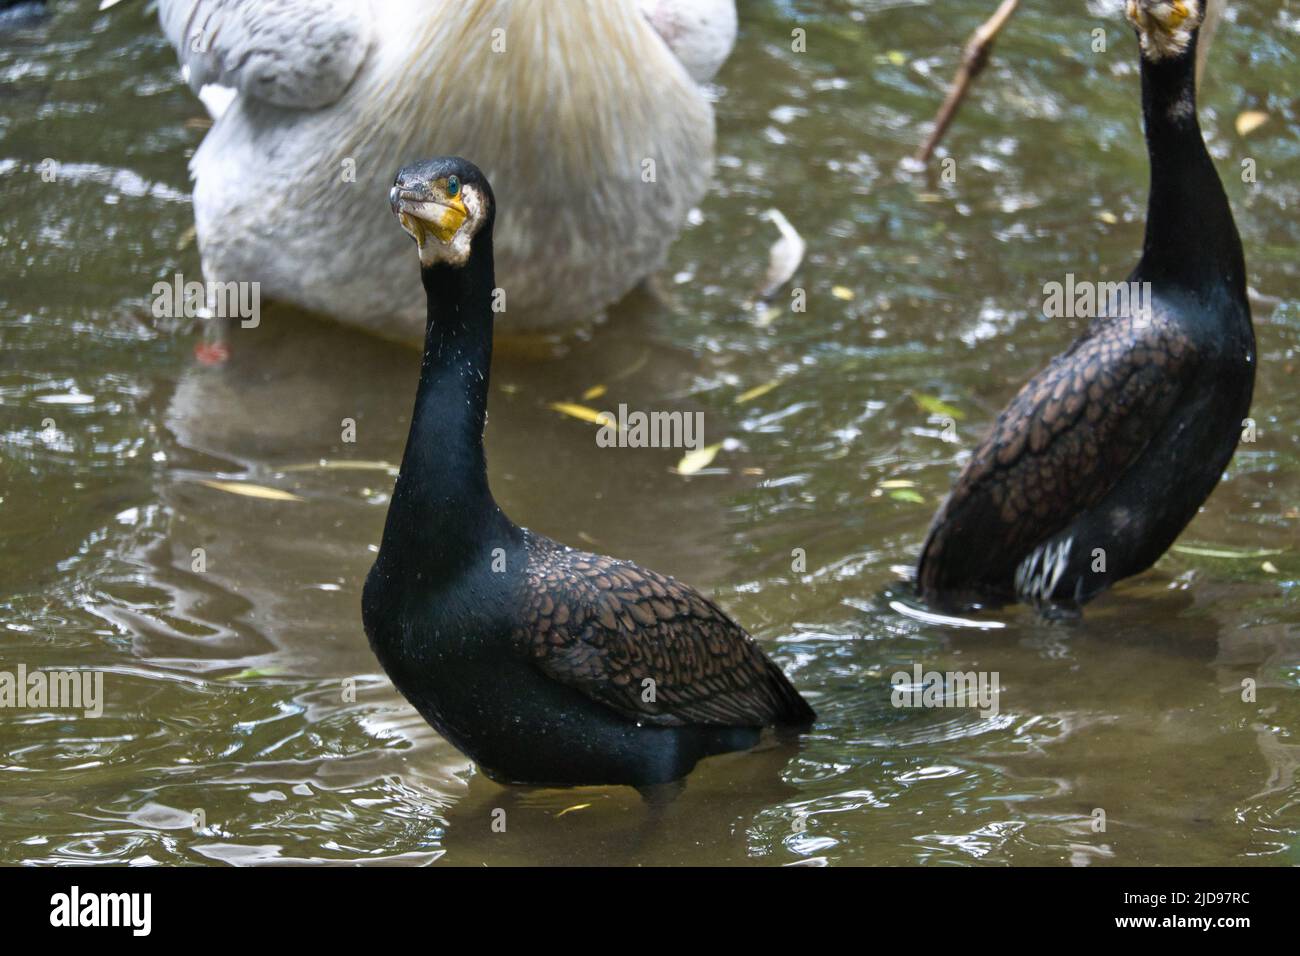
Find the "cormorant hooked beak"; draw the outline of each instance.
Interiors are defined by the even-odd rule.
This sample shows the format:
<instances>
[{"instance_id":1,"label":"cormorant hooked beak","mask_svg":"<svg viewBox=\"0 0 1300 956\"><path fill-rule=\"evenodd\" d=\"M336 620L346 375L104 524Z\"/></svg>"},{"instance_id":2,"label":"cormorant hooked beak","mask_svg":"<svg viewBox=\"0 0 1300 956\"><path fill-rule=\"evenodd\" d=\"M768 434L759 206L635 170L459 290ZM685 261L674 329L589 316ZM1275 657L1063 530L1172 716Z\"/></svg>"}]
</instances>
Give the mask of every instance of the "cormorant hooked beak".
<instances>
[{"instance_id":1,"label":"cormorant hooked beak","mask_svg":"<svg viewBox=\"0 0 1300 956\"><path fill-rule=\"evenodd\" d=\"M413 237L422 249L429 235L444 244L449 244L470 214L460 195L459 185L452 176L452 183L429 183L418 181L395 184L389 194L390 206L405 231ZM455 187L449 196L451 185Z\"/></svg>"}]
</instances>

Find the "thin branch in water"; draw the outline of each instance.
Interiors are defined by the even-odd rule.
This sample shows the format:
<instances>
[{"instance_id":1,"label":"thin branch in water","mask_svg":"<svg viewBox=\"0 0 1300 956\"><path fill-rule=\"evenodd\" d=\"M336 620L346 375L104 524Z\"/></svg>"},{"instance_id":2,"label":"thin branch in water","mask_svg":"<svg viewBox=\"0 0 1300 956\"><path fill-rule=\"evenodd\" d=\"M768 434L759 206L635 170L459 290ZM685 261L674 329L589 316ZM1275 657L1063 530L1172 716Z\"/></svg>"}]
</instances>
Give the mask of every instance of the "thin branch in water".
<instances>
[{"instance_id":1,"label":"thin branch in water","mask_svg":"<svg viewBox=\"0 0 1300 956\"><path fill-rule=\"evenodd\" d=\"M995 39L1017 9L1019 0L1002 0L1001 4L992 17L975 30L965 46L961 64L944 102L937 113L932 132L915 157L916 161L923 165L928 163L957 112L973 81L986 66Z\"/></svg>"}]
</instances>

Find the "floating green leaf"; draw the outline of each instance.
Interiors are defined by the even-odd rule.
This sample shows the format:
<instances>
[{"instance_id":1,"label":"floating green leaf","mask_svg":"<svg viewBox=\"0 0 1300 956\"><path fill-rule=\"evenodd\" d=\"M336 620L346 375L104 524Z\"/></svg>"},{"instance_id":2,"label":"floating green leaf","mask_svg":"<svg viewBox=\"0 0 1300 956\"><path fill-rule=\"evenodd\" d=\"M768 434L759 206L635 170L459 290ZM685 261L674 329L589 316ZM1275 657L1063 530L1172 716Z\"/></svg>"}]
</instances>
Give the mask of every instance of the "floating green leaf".
<instances>
[{"instance_id":1,"label":"floating green leaf","mask_svg":"<svg viewBox=\"0 0 1300 956\"><path fill-rule=\"evenodd\" d=\"M281 673L283 669L273 666L269 666L264 668L249 668L235 674L223 676L222 680L233 681L263 678Z\"/></svg>"},{"instance_id":2,"label":"floating green leaf","mask_svg":"<svg viewBox=\"0 0 1300 956\"><path fill-rule=\"evenodd\" d=\"M916 491L908 489L899 489L890 492L889 497L894 500L912 503L923 504L925 501L924 497Z\"/></svg>"},{"instance_id":3,"label":"floating green leaf","mask_svg":"<svg viewBox=\"0 0 1300 956\"><path fill-rule=\"evenodd\" d=\"M936 397L920 393L912 393L911 397L918 407L930 414L961 421L966 417L964 412L944 402Z\"/></svg>"},{"instance_id":4,"label":"floating green leaf","mask_svg":"<svg viewBox=\"0 0 1300 956\"><path fill-rule=\"evenodd\" d=\"M768 393L776 388L781 384L780 380L775 379L754 387L740 394L734 400L735 404L740 404L750 401Z\"/></svg>"}]
</instances>

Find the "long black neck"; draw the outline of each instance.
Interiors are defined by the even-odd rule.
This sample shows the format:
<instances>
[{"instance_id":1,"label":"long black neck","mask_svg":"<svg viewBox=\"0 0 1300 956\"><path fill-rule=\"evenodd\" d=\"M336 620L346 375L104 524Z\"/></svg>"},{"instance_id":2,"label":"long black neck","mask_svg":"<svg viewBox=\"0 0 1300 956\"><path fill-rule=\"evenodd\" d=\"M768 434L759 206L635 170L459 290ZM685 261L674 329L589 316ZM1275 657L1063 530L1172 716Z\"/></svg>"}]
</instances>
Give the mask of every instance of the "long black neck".
<instances>
[{"instance_id":1,"label":"long black neck","mask_svg":"<svg viewBox=\"0 0 1300 956\"><path fill-rule=\"evenodd\" d=\"M422 367L407 444L390 506L380 554L398 556L435 574L449 573L481 557L485 548L493 547L510 528L489 490L483 444L492 346L494 267L489 223L474 240L468 262L459 267L439 263L422 269L428 312Z\"/></svg>"},{"instance_id":2,"label":"long black neck","mask_svg":"<svg viewBox=\"0 0 1300 956\"><path fill-rule=\"evenodd\" d=\"M1224 189L1205 145L1197 117L1196 94L1196 46L1195 39L1184 53L1154 61L1141 57L1143 113L1151 168L1150 192L1144 248L1137 274L1142 280L1171 282L1200 290L1225 286L1244 303L1246 290L1242 248Z\"/></svg>"}]
</instances>

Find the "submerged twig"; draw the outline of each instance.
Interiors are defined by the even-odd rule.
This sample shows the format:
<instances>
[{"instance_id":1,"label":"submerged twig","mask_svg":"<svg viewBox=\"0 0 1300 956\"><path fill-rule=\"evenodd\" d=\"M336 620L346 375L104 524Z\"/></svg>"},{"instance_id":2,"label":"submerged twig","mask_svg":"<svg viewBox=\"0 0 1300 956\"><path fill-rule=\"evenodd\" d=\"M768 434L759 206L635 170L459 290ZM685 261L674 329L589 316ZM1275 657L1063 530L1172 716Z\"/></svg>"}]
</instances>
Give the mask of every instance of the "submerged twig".
<instances>
[{"instance_id":1,"label":"submerged twig","mask_svg":"<svg viewBox=\"0 0 1300 956\"><path fill-rule=\"evenodd\" d=\"M946 97L935 118L933 130L914 158L921 164L928 163L965 97L974 79L986 67L995 39L1017 9L1019 0L1002 0L1001 4L992 17L975 30L964 49L961 64Z\"/></svg>"}]
</instances>

